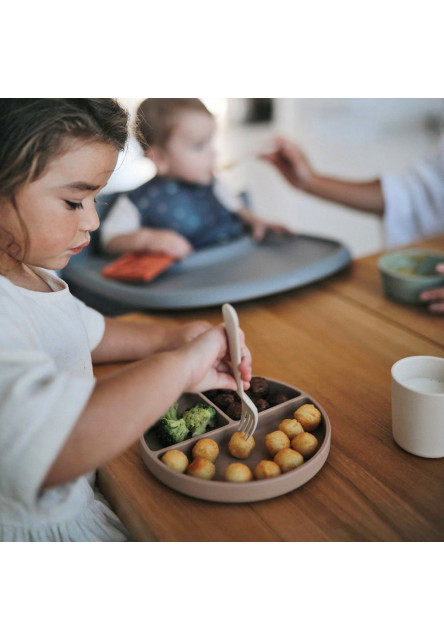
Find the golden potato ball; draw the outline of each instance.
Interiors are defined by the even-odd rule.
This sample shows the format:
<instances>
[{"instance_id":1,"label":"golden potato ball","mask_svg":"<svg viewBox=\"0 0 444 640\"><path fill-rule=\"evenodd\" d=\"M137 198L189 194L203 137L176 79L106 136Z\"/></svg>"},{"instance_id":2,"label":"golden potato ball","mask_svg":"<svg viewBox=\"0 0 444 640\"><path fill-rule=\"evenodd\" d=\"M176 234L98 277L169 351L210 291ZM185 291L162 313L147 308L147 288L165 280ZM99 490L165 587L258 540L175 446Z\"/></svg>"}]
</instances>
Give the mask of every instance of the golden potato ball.
<instances>
[{"instance_id":1,"label":"golden potato ball","mask_svg":"<svg viewBox=\"0 0 444 640\"><path fill-rule=\"evenodd\" d=\"M251 436L247 440L243 433L239 432L235 432L231 437L228 446L229 451L232 456L239 459L247 459L255 446L255 439Z\"/></svg>"},{"instance_id":2,"label":"golden potato ball","mask_svg":"<svg viewBox=\"0 0 444 640\"><path fill-rule=\"evenodd\" d=\"M161 459L168 467L182 474L187 469L189 462L188 458L182 451L176 450L170 450L163 455Z\"/></svg>"},{"instance_id":3,"label":"golden potato ball","mask_svg":"<svg viewBox=\"0 0 444 640\"><path fill-rule=\"evenodd\" d=\"M314 435L310 433L302 432L304 433L297 434L291 441L291 448L299 452L305 458L309 458L314 454L318 447L318 441Z\"/></svg>"},{"instance_id":4,"label":"golden potato ball","mask_svg":"<svg viewBox=\"0 0 444 640\"><path fill-rule=\"evenodd\" d=\"M239 483L251 481L253 479L253 475L251 471L248 466L242 463L230 463L226 468L224 473L224 477L226 481Z\"/></svg>"},{"instance_id":5,"label":"golden potato ball","mask_svg":"<svg viewBox=\"0 0 444 640\"><path fill-rule=\"evenodd\" d=\"M290 440L286 434L282 430L278 430L267 434L265 437L265 444L271 456L274 456L279 450L291 447L290 446Z\"/></svg>"},{"instance_id":6,"label":"golden potato ball","mask_svg":"<svg viewBox=\"0 0 444 640\"><path fill-rule=\"evenodd\" d=\"M280 467L274 462L270 460L261 460L256 466L254 470L254 477L258 480L271 478L280 475L281 473Z\"/></svg>"},{"instance_id":7,"label":"golden potato ball","mask_svg":"<svg viewBox=\"0 0 444 640\"><path fill-rule=\"evenodd\" d=\"M285 473L303 464L304 460L303 456L299 452L294 450L290 448L285 448L277 452L273 459L273 460L279 467L282 473Z\"/></svg>"},{"instance_id":8,"label":"golden potato ball","mask_svg":"<svg viewBox=\"0 0 444 640\"><path fill-rule=\"evenodd\" d=\"M219 453L219 448L217 443L213 439L209 438L203 438L197 441L192 450L192 458L194 459L198 457L205 458L213 462L215 461Z\"/></svg>"},{"instance_id":9,"label":"golden potato ball","mask_svg":"<svg viewBox=\"0 0 444 640\"><path fill-rule=\"evenodd\" d=\"M189 475L193 477L198 478L210 480L214 477L216 469L214 463L206 458L202 458L198 457L193 460L188 466L186 472Z\"/></svg>"},{"instance_id":10,"label":"golden potato ball","mask_svg":"<svg viewBox=\"0 0 444 640\"><path fill-rule=\"evenodd\" d=\"M313 431L320 424L321 420L321 414L319 410L312 404L305 404L300 407L294 412L294 418L299 421L305 431Z\"/></svg>"},{"instance_id":11,"label":"golden potato ball","mask_svg":"<svg viewBox=\"0 0 444 640\"><path fill-rule=\"evenodd\" d=\"M301 424L297 420L293 418L294 419L286 419L282 420L278 427L278 429L282 431L287 435L290 440L299 433L303 433L303 428Z\"/></svg>"}]
</instances>

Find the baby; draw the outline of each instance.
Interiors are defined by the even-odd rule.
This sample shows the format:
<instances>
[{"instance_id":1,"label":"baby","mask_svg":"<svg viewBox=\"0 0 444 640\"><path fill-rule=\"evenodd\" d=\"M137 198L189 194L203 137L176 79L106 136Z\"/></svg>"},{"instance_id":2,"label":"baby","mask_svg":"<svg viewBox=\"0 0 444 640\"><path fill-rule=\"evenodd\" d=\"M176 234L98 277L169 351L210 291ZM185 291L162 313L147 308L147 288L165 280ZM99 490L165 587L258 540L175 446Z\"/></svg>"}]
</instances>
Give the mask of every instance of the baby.
<instances>
[{"instance_id":1,"label":"baby","mask_svg":"<svg viewBox=\"0 0 444 640\"><path fill-rule=\"evenodd\" d=\"M233 196L213 175L215 158L212 142L215 129L214 117L200 100L195 98L151 98L143 101L138 109L137 115L141 141L146 155L155 165L157 172L155 177L136 189L119 197L102 223L101 234L102 248L111 253L160 251L169 254L178 259L184 258L194 249L225 243L237 238L250 229L255 239L261 240L268 228L282 230L275 225L270 225L254 217L244 206L239 198Z\"/></svg>"}]
</instances>

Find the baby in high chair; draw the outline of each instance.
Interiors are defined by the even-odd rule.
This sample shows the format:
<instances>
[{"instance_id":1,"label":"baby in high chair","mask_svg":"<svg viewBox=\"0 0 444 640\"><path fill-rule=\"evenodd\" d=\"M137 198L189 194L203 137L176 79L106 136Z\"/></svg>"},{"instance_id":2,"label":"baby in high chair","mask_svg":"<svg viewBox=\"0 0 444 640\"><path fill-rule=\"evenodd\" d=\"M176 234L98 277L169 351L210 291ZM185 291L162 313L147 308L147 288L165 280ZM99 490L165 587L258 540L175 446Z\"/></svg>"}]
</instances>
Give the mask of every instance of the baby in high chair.
<instances>
[{"instance_id":1,"label":"baby in high chair","mask_svg":"<svg viewBox=\"0 0 444 640\"><path fill-rule=\"evenodd\" d=\"M163 252L177 259L182 259L195 249L226 243L250 231L255 239L261 240L269 228L281 232L282 226L267 223L254 216L244 205L240 198L234 196L219 179L214 177L215 156L213 146L215 127L214 117L200 100L195 98L151 98L143 101L138 109L137 115L140 137L146 156L152 160L156 168L156 176L136 189L121 195L114 204L103 221L100 233L102 248L109 253L142 252Z\"/></svg>"}]
</instances>

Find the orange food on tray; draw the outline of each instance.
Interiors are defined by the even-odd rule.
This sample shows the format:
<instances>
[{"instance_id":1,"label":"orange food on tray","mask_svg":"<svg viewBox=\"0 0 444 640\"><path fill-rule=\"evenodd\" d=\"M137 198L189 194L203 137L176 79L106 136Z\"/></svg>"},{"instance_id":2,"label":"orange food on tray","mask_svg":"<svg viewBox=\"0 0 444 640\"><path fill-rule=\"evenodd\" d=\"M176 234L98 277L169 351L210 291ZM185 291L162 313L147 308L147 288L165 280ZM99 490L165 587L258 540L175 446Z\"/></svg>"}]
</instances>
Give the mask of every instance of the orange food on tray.
<instances>
[{"instance_id":1,"label":"orange food on tray","mask_svg":"<svg viewBox=\"0 0 444 640\"><path fill-rule=\"evenodd\" d=\"M175 261L173 257L160 253L137 253L131 252L123 255L102 269L102 274L106 277L121 280L148 281L153 279L168 268Z\"/></svg>"}]
</instances>

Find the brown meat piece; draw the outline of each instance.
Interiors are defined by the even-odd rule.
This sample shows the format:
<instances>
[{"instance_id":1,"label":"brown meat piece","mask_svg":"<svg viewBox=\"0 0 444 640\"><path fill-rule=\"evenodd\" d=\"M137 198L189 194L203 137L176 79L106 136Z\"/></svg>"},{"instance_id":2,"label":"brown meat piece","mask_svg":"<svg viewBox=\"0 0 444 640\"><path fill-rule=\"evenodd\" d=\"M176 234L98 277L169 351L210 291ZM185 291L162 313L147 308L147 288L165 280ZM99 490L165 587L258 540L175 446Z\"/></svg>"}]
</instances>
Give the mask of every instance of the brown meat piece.
<instances>
[{"instance_id":1,"label":"brown meat piece","mask_svg":"<svg viewBox=\"0 0 444 640\"><path fill-rule=\"evenodd\" d=\"M219 393L213 400L214 403L220 408L225 411L229 406L231 404L235 401L235 397L233 393Z\"/></svg>"},{"instance_id":2,"label":"brown meat piece","mask_svg":"<svg viewBox=\"0 0 444 640\"><path fill-rule=\"evenodd\" d=\"M255 398L253 401L258 410L258 412L264 411L264 410L269 408L270 404L263 398Z\"/></svg>"},{"instance_id":3,"label":"brown meat piece","mask_svg":"<svg viewBox=\"0 0 444 640\"><path fill-rule=\"evenodd\" d=\"M262 397L268 394L269 390L269 384L267 380L263 377L253 376L250 383L250 388L251 394L258 397Z\"/></svg>"},{"instance_id":4,"label":"brown meat piece","mask_svg":"<svg viewBox=\"0 0 444 640\"><path fill-rule=\"evenodd\" d=\"M267 398L271 405L273 406L278 405L289 400L289 398L284 392L280 391L277 391L270 393Z\"/></svg>"},{"instance_id":5,"label":"brown meat piece","mask_svg":"<svg viewBox=\"0 0 444 640\"><path fill-rule=\"evenodd\" d=\"M226 410L227 415L234 420L240 420L242 411L242 406L240 402L232 402L228 407Z\"/></svg>"}]
</instances>

